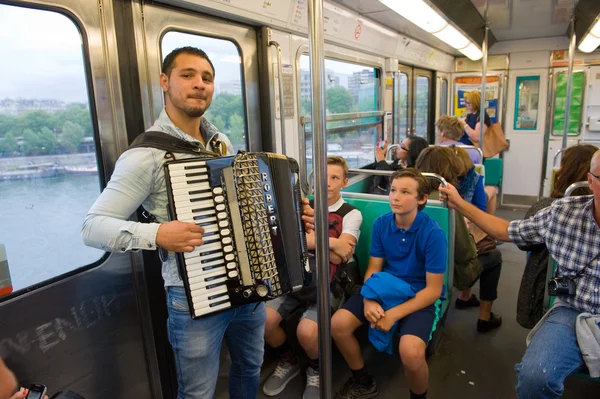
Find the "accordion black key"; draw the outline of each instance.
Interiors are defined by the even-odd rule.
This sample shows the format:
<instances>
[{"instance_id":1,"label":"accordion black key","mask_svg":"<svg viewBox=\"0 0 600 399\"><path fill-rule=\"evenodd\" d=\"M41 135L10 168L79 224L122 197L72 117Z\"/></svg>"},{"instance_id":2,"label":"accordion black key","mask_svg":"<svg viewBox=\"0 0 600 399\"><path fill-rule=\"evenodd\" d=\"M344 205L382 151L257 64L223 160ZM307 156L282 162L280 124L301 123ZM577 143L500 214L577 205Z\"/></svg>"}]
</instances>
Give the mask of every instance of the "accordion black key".
<instances>
[{"instance_id":1,"label":"accordion black key","mask_svg":"<svg viewBox=\"0 0 600 399\"><path fill-rule=\"evenodd\" d=\"M165 164L165 175L169 201L169 212L171 219L198 224L204 228L203 244L190 253L177 253L177 263L187 296L192 318L197 318L239 305L272 299L300 289L311 279L302 213L298 165L295 160L282 155L267 153L242 153L234 156L218 157L208 156L171 161Z\"/></svg>"}]
</instances>

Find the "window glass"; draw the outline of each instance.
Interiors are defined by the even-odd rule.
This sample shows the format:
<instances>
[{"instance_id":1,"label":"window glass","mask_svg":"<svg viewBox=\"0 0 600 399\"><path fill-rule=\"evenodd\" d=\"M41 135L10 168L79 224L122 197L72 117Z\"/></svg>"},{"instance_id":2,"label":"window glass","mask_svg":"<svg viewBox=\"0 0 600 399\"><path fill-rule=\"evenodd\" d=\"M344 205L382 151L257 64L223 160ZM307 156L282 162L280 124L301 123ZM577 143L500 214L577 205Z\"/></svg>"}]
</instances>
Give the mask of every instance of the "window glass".
<instances>
[{"instance_id":1,"label":"window glass","mask_svg":"<svg viewBox=\"0 0 600 399\"><path fill-rule=\"evenodd\" d=\"M430 78L423 76L418 76L416 80L416 88L415 111L415 134L420 137L427 139L429 108L428 110L429 102Z\"/></svg>"},{"instance_id":2,"label":"window glass","mask_svg":"<svg viewBox=\"0 0 600 399\"><path fill-rule=\"evenodd\" d=\"M208 55L215 69L214 89L213 100L204 117L214 125L231 140L235 151L247 149L247 131L244 101L243 80L241 54L236 45L231 41L175 31L165 33L161 43L161 50L163 59L173 50L180 47L191 46L201 49Z\"/></svg>"},{"instance_id":3,"label":"window glass","mask_svg":"<svg viewBox=\"0 0 600 399\"><path fill-rule=\"evenodd\" d=\"M537 130L538 104L539 100L540 76L528 76L526 77L517 77L516 86L517 93L516 94L514 124L514 130Z\"/></svg>"},{"instance_id":4,"label":"window glass","mask_svg":"<svg viewBox=\"0 0 600 399\"><path fill-rule=\"evenodd\" d=\"M379 94L379 70L372 67L329 59L325 59L325 78L327 115L374 111L377 111ZM382 121L381 115L340 120L328 121L326 126L327 132L327 155L339 155L345 158L350 168L358 168L372 162L375 156L375 142L381 137ZM302 55L300 59L300 98L303 115L310 116L311 110L310 61L308 55ZM310 123L305 123L305 129L308 173L312 168L312 128Z\"/></svg>"},{"instance_id":5,"label":"window glass","mask_svg":"<svg viewBox=\"0 0 600 399\"><path fill-rule=\"evenodd\" d=\"M583 100L585 81L584 72L574 72L572 79L572 88L568 128L568 136L576 136L580 135L580 125L582 116ZM568 76L567 72L558 72L557 77L554 102L554 114L552 135L562 136L564 132L564 125L566 113L567 86Z\"/></svg>"},{"instance_id":6,"label":"window glass","mask_svg":"<svg viewBox=\"0 0 600 399\"><path fill-rule=\"evenodd\" d=\"M84 217L100 192L93 126L91 116L81 35L75 24L67 17L58 13L0 4L0 54L5 62L0 63L0 75L6 77L0 87L0 207L0 294L6 294L57 276L96 261L103 255L102 251L85 246L79 236Z\"/></svg>"},{"instance_id":7,"label":"window glass","mask_svg":"<svg viewBox=\"0 0 600 399\"><path fill-rule=\"evenodd\" d=\"M448 113L448 80L446 79L442 79L441 83L440 104L440 115L447 115Z\"/></svg>"},{"instance_id":8,"label":"window glass","mask_svg":"<svg viewBox=\"0 0 600 399\"><path fill-rule=\"evenodd\" d=\"M408 74L399 71L398 76L398 80L395 92L395 105L394 109L396 117L394 136L394 143L400 143L403 137L407 136L408 122Z\"/></svg>"}]
</instances>

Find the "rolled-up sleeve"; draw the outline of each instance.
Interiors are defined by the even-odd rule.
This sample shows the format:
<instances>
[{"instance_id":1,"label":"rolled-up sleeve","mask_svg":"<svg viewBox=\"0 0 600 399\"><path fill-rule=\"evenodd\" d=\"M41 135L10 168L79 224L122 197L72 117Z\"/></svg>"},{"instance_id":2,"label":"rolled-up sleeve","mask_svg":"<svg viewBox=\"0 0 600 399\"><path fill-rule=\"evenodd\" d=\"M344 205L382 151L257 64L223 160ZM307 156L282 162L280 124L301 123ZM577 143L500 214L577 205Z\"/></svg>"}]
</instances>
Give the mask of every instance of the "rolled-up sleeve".
<instances>
[{"instance_id":1,"label":"rolled-up sleeve","mask_svg":"<svg viewBox=\"0 0 600 399\"><path fill-rule=\"evenodd\" d=\"M144 223L129 221L128 219L151 193L154 185L155 161L153 151L147 148L140 148L127 151L121 155L116 164L114 172L107 186L94 203L85 218L81 232L84 243L89 246L112 252L124 252L130 250L147 249L151 250L156 248L156 236L160 223Z\"/></svg>"},{"instance_id":2,"label":"rolled-up sleeve","mask_svg":"<svg viewBox=\"0 0 600 399\"><path fill-rule=\"evenodd\" d=\"M508 228L508 235L512 242L519 246L534 244L540 244L545 243L545 237L548 231L548 228L551 223L552 213L552 205L540 211L531 218L520 220L511 221Z\"/></svg>"}]
</instances>

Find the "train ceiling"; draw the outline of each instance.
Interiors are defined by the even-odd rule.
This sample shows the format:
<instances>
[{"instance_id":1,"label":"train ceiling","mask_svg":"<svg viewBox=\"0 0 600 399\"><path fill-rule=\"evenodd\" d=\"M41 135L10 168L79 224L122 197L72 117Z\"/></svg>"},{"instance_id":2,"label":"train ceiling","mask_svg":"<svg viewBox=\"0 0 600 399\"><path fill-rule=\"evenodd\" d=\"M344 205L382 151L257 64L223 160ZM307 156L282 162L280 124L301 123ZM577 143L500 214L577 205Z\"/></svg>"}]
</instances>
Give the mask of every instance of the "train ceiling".
<instances>
[{"instance_id":1,"label":"train ceiling","mask_svg":"<svg viewBox=\"0 0 600 399\"><path fill-rule=\"evenodd\" d=\"M496 41L517 40L547 37L566 36L568 31L571 12L575 6L577 41L578 43L600 12L600 0L488 0L488 19L490 23L489 43L491 47ZM460 56L458 51L421 29L376 0L335 0L335 2L400 33L418 40L453 55ZM451 20L477 44L483 41L484 12L486 0L425 0Z\"/></svg>"}]
</instances>

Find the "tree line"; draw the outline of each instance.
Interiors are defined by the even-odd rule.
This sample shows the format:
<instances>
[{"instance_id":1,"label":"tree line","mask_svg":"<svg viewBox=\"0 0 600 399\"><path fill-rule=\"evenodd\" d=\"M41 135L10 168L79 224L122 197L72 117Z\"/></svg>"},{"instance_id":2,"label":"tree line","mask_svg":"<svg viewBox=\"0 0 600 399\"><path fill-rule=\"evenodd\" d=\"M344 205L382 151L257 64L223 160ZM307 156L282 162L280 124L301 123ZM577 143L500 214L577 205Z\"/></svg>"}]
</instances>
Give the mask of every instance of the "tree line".
<instances>
[{"instance_id":1,"label":"tree line","mask_svg":"<svg viewBox=\"0 0 600 399\"><path fill-rule=\"evenodd\" d=\"M89 108L84 104L70 104L65 110L54 112L35 110L24 112L16 115L0 112L0 157L45 155L80 152L82 139L86 137L93 137L93 128ZM228 135L234 146L242 147L245 143L245 117L242 96L231 94L223 93L216 96L205 116L213 124L222 132Z\"/></svg>"},{"instance_id":2,"label":"tree line","mask_svg":"<svg viewBox=\"0 0 600 399\"><path fill-rule=\"evenodd\" d=\"M64 111L50 112L42 110L33 110L14 115L0 112L0 156L4 157L28 155L46 155L64 153L74 153L79 152L81 141L84 137L93 137L93 130L89 108L84 104L70 104Z\"/></svg>"}]
</instances>

